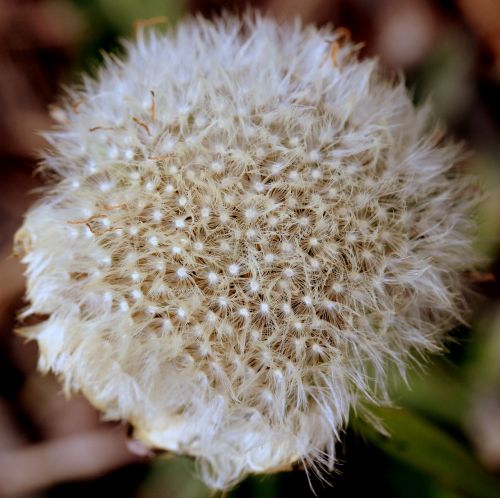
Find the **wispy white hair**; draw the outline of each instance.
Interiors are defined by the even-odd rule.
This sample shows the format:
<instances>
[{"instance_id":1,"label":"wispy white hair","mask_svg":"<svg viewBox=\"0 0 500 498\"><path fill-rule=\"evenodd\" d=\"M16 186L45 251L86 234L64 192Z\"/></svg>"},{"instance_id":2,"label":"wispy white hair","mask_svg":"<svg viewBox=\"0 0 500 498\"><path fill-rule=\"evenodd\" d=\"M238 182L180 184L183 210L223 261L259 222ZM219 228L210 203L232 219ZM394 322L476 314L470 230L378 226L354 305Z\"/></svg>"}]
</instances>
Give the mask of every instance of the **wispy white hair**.
<instances>
[{"instance_id":1,"label":"wispy white hair","mask_svg":"<svg viewBox=\"0 0 500 498\"><path fill-rule=\"evenodd\" d=\"M141 33L121 58L108 58L96 79L85 78L82 88L70 91L63 124L47 135L51 147L43 166L55 177L42 200L30 210L18 235L27 268L29 306L24 315L45 315L44 322L23 331L40 343L40 368L58 373L68 391L81 391L110 419L126 419L135 427L135 436L150 446L196 457L204 481L214 488L229 488L249 473L267 472L300 461L313 468L333 468L335 445L352 409L362 412L371 403L388 403L386 384L389 369L394 366L403 374L412 357L439 350L447 331L464 318L463 273L472 266L470 210L475 201L474 189L460 167L460 147L440 141L429 123L428 109L415 109L401 79L384 76L376 60L357 60L357 47L345 39L344 32L283 24L254 15L241 19L226 16L216 21L188 19L167 34Z\"/></svg>"}]
</instances>

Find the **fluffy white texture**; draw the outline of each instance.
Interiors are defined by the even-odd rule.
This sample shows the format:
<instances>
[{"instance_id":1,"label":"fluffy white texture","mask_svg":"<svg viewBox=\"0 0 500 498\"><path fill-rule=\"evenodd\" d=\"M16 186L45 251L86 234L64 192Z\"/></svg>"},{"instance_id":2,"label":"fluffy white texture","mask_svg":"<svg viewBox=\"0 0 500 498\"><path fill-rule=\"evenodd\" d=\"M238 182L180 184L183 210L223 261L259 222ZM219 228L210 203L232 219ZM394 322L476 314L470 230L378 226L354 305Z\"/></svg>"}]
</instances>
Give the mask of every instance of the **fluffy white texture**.
<instances>
[{"instance_id":1,"label":"fluffy white texture","mask_svg":"<svg viewBox=\"0 0 500 498\"><path fill-rule=\"evenodd\" d=\"M72 92L66 108L66 122L47 136L52 148L43 164L55 178L43 200L29 212L17 238L24 247L30 305L25 314L46 315L44 322L23 331L40 342L42 367L59 373L69 391L81 391L110 418L130 420L137 437L150 446L196 457L204 480L214 488L228 488L249 473L264 472L301 462L312 468L333 467L335 444L352 408L362 412L370 402L386 402L387 371L394 365L403 373L412 357L440 349L446 331L464 317L463 271L471 267L469 212L475 192L457 166L459 151L457 146L440 144L428 124L428 111L414 109L402 81L384 78L375 60L357 61L356 48L329 29L278 25L269 19L247 19L226 18L212 23L200 19L185 21L167 35L141 34L121 59L109 58L95 80L85 79L83 89Z\"/></svg>"}]
</instances>

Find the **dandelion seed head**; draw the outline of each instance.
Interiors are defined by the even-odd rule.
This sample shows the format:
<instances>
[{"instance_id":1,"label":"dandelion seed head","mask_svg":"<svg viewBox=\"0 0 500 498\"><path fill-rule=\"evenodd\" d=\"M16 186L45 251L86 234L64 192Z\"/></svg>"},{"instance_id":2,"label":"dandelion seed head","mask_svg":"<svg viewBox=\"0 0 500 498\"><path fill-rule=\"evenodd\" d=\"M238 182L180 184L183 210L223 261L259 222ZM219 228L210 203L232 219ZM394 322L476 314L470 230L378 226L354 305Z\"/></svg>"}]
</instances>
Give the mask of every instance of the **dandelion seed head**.
<instances>
[{"instance_id":1,"label":"dandelion seed head","mask_svg":"<svg viewBox=\"0 0 500 498\"><path fill-rule=\"evenodd\" d=\"M464 271L474 267L470 213L475 201L470 177L459 168L460 148L450 142L434 143L427 110L415 109L402 81L386 78L375 60L358 60L355 46L330 29L281 24L249 14L241 20L231 17L214 22L191 19L164 35L148 31L129 44L122 63L110 58L97 77L71 96L81 102L77 109L68 104L68 123L49 136L53 148L43 165L56 178L49 195L29 211L17 236L27 267L29 313L49 318L24 330L40 344L40 368L60 374L70 389L83 391L109 418L129 420L134 426L134 436L150 447L196 456L204 481L213 488L228 488L250 473L260 473L299 462L331 469L338 435L346 425L351 408L362 413L372 400L387 400L387 375L393 364L403 373L411 358L438 350L450 329L465 317ZM333 62L329 40L343 41Z\"/></svg>"}]
</instances>

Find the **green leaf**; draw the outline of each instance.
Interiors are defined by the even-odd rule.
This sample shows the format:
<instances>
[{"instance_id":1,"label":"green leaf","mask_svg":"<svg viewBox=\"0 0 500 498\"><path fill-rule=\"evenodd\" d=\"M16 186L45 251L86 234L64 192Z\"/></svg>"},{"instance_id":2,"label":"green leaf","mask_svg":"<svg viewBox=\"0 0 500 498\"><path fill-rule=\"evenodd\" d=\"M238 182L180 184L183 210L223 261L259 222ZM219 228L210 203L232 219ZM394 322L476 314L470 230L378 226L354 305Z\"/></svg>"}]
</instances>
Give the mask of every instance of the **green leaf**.
<instances>
[{"instance_id":1,"label":"green leaf","mask_svg":"<svg viewBox=\"0 0 500 498\"><path fill-rule=\"evenodd\" d=\"M143 0L139 2L136 0L96 0L107 21L121 34L131 34L134 22L140 19L144 20L158 16L166 16L169 23L174 23L184 11L183 3L178 0Z\"/></svg>"},{"instance_id":2,"label":"green leaf","mask_svg":"<svg viewBox=\"0 0 500 498\"><path fill-rule=\"evenodd\" d=\"M141 496L167 496L170 498L210 498L213 494L200 480L196 474L193 461L187 458L177 457L168 459L159 457L152 462L148 476L143 484L139 494Z\"/></svg>"},{"instance_id":3,"label":"green leaf","mask_svg":"<svg viewBox=\"0 0 500 498\"><path fill-rule=\"evenodd\" d=\"M471 455L459 442L435 425L423 418L405 409L374 407L372 411L380 419L391 436L387 437L381 434L369 425L359 419L353 421L353 428L370 442L386 453L432 476L438 482L447 488L468 497L475 498L498 498L500 494L500 485Z\"/></svg>"},{"instance_id":4,"label":"green leaf","mask_svg":"<svg viewBox=\"0 0 500 498\"><path fill-rule=\"evenodd\" d=\"M463 421L469 408L469 397L468 386L464 379L461 371L456 368L451 369L437 364L425 372L412 371L408 375L408 383L410 390L406 384L399 383L397 388L393 390L392 397L398 405L414 410L458 428L462 427Z\"/></svg>"},{"instance_id":5,"label":"green leaf","mask_svg":"<svg viewBox=\"0 0 500 498\"><path fill-rule=\"evenodd\" d=\"M279 480L278 476L274 475L266 475L264 476L251 476L249 479L252 491L252 496L260 498L275 498L279 496Z\"/></svg>"}]
</instances>

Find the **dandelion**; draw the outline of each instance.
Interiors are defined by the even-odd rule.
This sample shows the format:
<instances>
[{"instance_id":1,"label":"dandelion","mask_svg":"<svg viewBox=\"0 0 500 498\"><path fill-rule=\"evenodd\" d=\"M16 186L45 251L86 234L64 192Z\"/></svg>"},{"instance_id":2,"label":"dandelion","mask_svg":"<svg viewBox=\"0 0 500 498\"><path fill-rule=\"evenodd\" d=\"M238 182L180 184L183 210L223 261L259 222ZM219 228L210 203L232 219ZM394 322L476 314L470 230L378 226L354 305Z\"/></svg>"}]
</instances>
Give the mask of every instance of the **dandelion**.
<instances>
[{"instance_id":1,"label":"dandelion","mask_svg":"<svg viewBox=\"0 0 500 498\"><path fill-rule=\"evenodd\" d=\"M110 419L127 419L134 428L134 436L150 447L196 457L203 480L213 488L228 488L250 473L269 472L298 462L313 470L331 469L335 461L335 447L352 408L363 414L371 403L389 403L386 386L389 369L395 367L403 373L414 357L439 350L449 330L465 317L464 272L473 266L470 211L476 200L469 178L460 171L460 148L452 143L437 143L426 109L415 109L402 81L385 77L375 60L358 60L355 47L329 28L282 25L255 15L239 20L228 16L213 22L189 19L167 34L140 33L136 42L129 43L123 60L108 59L95 80L86 78L81 89L71 91L66 108L66 122L49 135L52 146L43 163L54 179L42 200L29 211L17 237L27 268L27 308L21 316L44 316L42 323L21 330L24 335L39 341L41 369L58 373L68 392L81 391Z\"/></svg>"}]
</instances>

